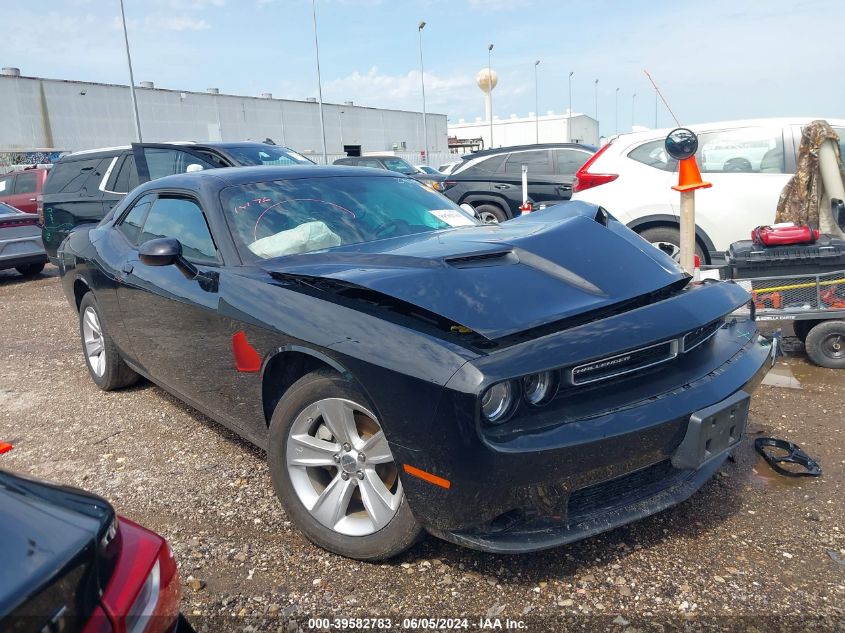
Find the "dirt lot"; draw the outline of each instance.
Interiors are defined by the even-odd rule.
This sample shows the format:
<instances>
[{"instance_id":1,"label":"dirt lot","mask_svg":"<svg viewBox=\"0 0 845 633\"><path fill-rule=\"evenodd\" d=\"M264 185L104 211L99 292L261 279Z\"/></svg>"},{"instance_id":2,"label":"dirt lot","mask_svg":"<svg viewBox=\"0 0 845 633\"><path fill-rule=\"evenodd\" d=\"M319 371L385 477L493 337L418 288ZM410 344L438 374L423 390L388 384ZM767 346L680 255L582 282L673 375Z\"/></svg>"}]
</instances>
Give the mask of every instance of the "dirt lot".
<instances>
[{"instance_id":1,"label":"dirt lot","mask_svg":"<svg viewBox=\"0 0 845 633\"><path fill-rule=\"evenodd\" d=\"M60 290L55 269L49 266L44 276L26 283L13 272L0 272L0 330L4 335L0 360L0 439L15 443L14 451L0 458L1 467L90 490L109 498L119 512L165 535L177 556L184 585L183 611L196 630L309 630L309 618L390 617L395 631L403 627L403 618L466 617L473 631L485 617L522 622L523 630L565 630L668 631L676 628L750 631L845 630L845 451L845 374L813 367L802 356L800 343L789 338L791 354L777 370L794 376L801 388L761 387L753 404L749 436L714 480L687 502L669 511L578 544L535 555L504 557L473 552L430 538L390 564L360 564L316 549L288 522L272 491L263 453L147 382L123 392L103 393L89 379L80 350L76 318ZM788 479L774 474L755 454L751 442L762 434L794 440L820 461L825 471L821 479Z\"/></svg>"}]
</instances>

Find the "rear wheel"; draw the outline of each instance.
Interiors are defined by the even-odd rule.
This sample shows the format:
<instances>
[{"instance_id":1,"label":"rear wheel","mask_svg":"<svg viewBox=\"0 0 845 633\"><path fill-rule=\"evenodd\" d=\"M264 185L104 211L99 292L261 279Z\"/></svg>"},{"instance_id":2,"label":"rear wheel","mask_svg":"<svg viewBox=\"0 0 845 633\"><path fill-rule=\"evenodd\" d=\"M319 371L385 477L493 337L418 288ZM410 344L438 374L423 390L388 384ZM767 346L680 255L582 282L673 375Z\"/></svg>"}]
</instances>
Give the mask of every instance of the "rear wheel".
<instances>
[{"instance_id":1,"label":"rear wheel","mask_svg":"<svg viewBox=\"0 0 845 633\"><path fill-rule=\"evenodd\" d=\"M93 294L89 292L81 299L79 311L80 334L86 365L93 380L101 390L108 391L125 387L135 383L139 379L139 375L125 364L107 331L103 322L99 308Z\"/></svg>"},{"instance_id":2,"label":"rear wheel","mask_svg":"<svg viewBox=\"0 0 845 633\"><path fill-rule=\"evenodd\" d=\"M486 224L493 224L506 221L508 217L504 210L497 206L492 204L482 204L475 207L475 210L482 222Z\"/></svg>"},{"instance_id":3,"label":"rear wheel","mask_svg":"<svg viewBox=\"0 0 845 633\"><path fill-rule=\"evenodd\" d=\"M397 555L415 543L423 531L409 508L399 477L398 469L379 421L364 403L365 399L350 383L334 372L314 372L300 379L282 397L271 419L268 458L274 488L288 516L314 544L338 554L362 560L381 560Z\"/></svg>"},{"instance_id":4,"label":"rear wheel","mask_svg":"<svg viewBox=\"0 0 845 633\"><path fill-rule=\"evenodd\" d=\"M640 232L639 235L672 257L675 261L679 261L680 257L680 231L678 227L664 226L659 226L646 229ZM705 254L697 240L695 252L698 256L701 264L708 263Z\"/></svg>"},{"instance_id":5,"label":"rear wheel","mask_svg":"<svg viewBox=\"0 0 845 633\"><path fill-rule=\"evenodd\" d=\"M845 321L824 321L812 328L806 336L805 347L806 353L813 362L822 367L837 369L845 369Z\"/></svg>"},{"instance_id":6,"label":"rear wheel","mask_svg":"<svg viewBox=\"0 0 845 633\"><path fill-rule=\"evenodd\" d=\"M22 266L16 267L16 269L22 276L27 277L32 277L37 275L42 272L45 266L45 262L40 262L42 263L24 265Z\"/></svg>"}]
</instances>

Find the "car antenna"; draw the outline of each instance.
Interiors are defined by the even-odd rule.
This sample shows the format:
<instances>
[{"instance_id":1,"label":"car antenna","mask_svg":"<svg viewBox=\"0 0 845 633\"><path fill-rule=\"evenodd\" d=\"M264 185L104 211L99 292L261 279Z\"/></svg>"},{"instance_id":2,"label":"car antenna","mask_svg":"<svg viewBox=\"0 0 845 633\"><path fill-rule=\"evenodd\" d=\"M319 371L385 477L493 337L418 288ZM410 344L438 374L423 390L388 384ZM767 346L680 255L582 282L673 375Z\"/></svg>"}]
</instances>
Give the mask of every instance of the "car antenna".
<instances>
[{"instance_id":1,"label":"car antenna","mask_svg":"<svg viewBox=\"0 0 845 633\"><path fill-rule=\"evenodd\" d=\"M648 71L644 69L644 72L648 78L655 90L657 95L658 95L663 103L664 104L678 127L682 126L681 125L674 113L655 82L652 77Z\"/></svg>"}]
</instances>

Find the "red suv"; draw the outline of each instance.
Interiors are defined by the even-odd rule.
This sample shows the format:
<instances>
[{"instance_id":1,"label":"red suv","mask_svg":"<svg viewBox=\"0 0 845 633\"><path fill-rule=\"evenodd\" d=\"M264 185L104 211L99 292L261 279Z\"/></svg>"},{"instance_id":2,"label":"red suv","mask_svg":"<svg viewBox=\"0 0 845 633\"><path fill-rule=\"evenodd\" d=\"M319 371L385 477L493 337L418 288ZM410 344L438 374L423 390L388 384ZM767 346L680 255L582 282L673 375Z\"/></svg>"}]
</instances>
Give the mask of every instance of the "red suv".
<instances>
[{"instance_id":1,"label":"red suv","mask_svg":"<svg viewBox=\"0 0 845 633\"><path fill-rule=\"evenodd\" d=\"M26 169L22 171L13 172L0 176L0 202L5 203L27 213L37 213L38 200L41 195L49 170L48 168L39 167Z\"/></svg>"}]
</instances>

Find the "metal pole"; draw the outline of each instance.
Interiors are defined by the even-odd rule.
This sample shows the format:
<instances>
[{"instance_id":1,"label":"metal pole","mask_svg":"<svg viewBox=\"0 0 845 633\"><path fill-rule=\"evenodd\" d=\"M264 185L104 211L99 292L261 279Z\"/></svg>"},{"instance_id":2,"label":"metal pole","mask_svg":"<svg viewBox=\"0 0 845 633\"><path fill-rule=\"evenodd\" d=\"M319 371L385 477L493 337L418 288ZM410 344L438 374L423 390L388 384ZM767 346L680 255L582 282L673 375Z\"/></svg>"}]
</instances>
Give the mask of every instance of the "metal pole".
<instances>
[{"instance_id":1,"label":"metal pole","mask_svg":"<svg viewBox=\"0 0 845 633\"><path fill-rule=\"evenodd\" d=\"M536 60L534 65L535 83L535 124L536 138L535 142L539 145L539 101L538 94L539 96L538 83L538 65L540 64L540 60Z\"/></svg>"},{"instance_id":2,"label":"metal pole","mask_svg":"<svg viewBox=\"0 0 845 633\"><path fill-rule=\"evenodd\" d=\"M684 270L691 275L694 274L695 236L695 212L694 191L683 191L680 195L681 197L680 212L680 244L679 263Z\"/></svg>"},{"instance_id":3,"label":"metal pole","mask_svg":"<svg viewBox=\"0 0 845 633\"><path fill-rule=\"evenodd\" d=\"M635 118L635 101L637 94L633 92L632 99L632 107L631 122L632 132L633 130Z\"/></svg>"},{"instance_id":4,"label":"metal pole","mask_svg":"<svg viewBox=\"0 0 845 633\"><path fill-rule=\"evenodd\" d=\"M342 115L346 112L342 109L340 109L338 115L340 131L341 148L344 154L345 153L343 137L343 123L342 121L343 117Z\"/></svg>"},{"instance_id":5,"label":"metal pole","mask_svg":"<svg viewBox=\"0 0 845 633\"><path fill-rule=\"evenodd\" d=\"M321 78L319 56L319 50L317 28L316 5L316 0L312 0L312 8L315 48L317 77L318 81L318 97L320 120L320 124L322 144L322 150L324 165L328 165L325 131L323 105L321 83Z\"/></svg>"},{"instance_id":6,"label":"metal pole","mask_svg":"<svg viewBox=\"0 0 845 633\"><path fill-rule=\"evenodd\" d=\"M490 110L489 124L490 140L490 148L493 148L493 117L492 94L493 89L491 65L491 53L494 46L491 42L488 47L488 80L489 88Z\"/></svg>"},{"instance_id":7,"label":"metal pole","mask_svg":"<svg viewBox=\"0 0 845 633\"><path fill-rule=\"evenodd\" d=\"M619 134L618 105L618 98L620 89L618 86L615 90L615 134Z\"/></svg>"},{"instance_id":8,"label":"metal pole","mask_svg":"<svg viewBox=\"0 0 845 633\"><path fill-rule=\"evenodd\" d=\"M572 132L571 128L572 110L572 98L571 81L574 71L570 71L568 79L569 91L569 104L567 122L568 141L572 143Z\"/></svg>"},{"instance_id":9,"label":"metal pole","mask_svg":"<svg viewBox=\"0 0 845 633\"><path fill-rule=\"evenodd\" d=\"M419 40L420 69L421 75L422 100L423 108L423 121L424 143L424 150L425 154L423 163L427 165L429 160L427 126L426 101L425 96L424 73L422 39L422 30L426 25L426 21L420 21L418 26Z\"/></svg>"},{"instance_id":10,"label":"metal pole","mask_svg":"<svg viewBox=\"0 0 845 633\"><path fill-rule=\"evenodd\" d=\"M129 46L123 0L120 0L120 6L122 23L126 52L126 57L128 66L130 82L130 92L131 100L134 116L135 129L138 142L143 142L138 108L135 91L135 85Z\"/></svg>"},{"instance_id":11,"label":"metal pole","mask_svg":"<svg viewBox=\"0 0 845 633\"><path fill-rule=\"evenodd\" d=\"M599 80L595 78L594 85L594 92L595 108L594 106L595 119L597 123L597 136L601 136L598 132L598 86Z\"/></svg>"}]
</instances>

